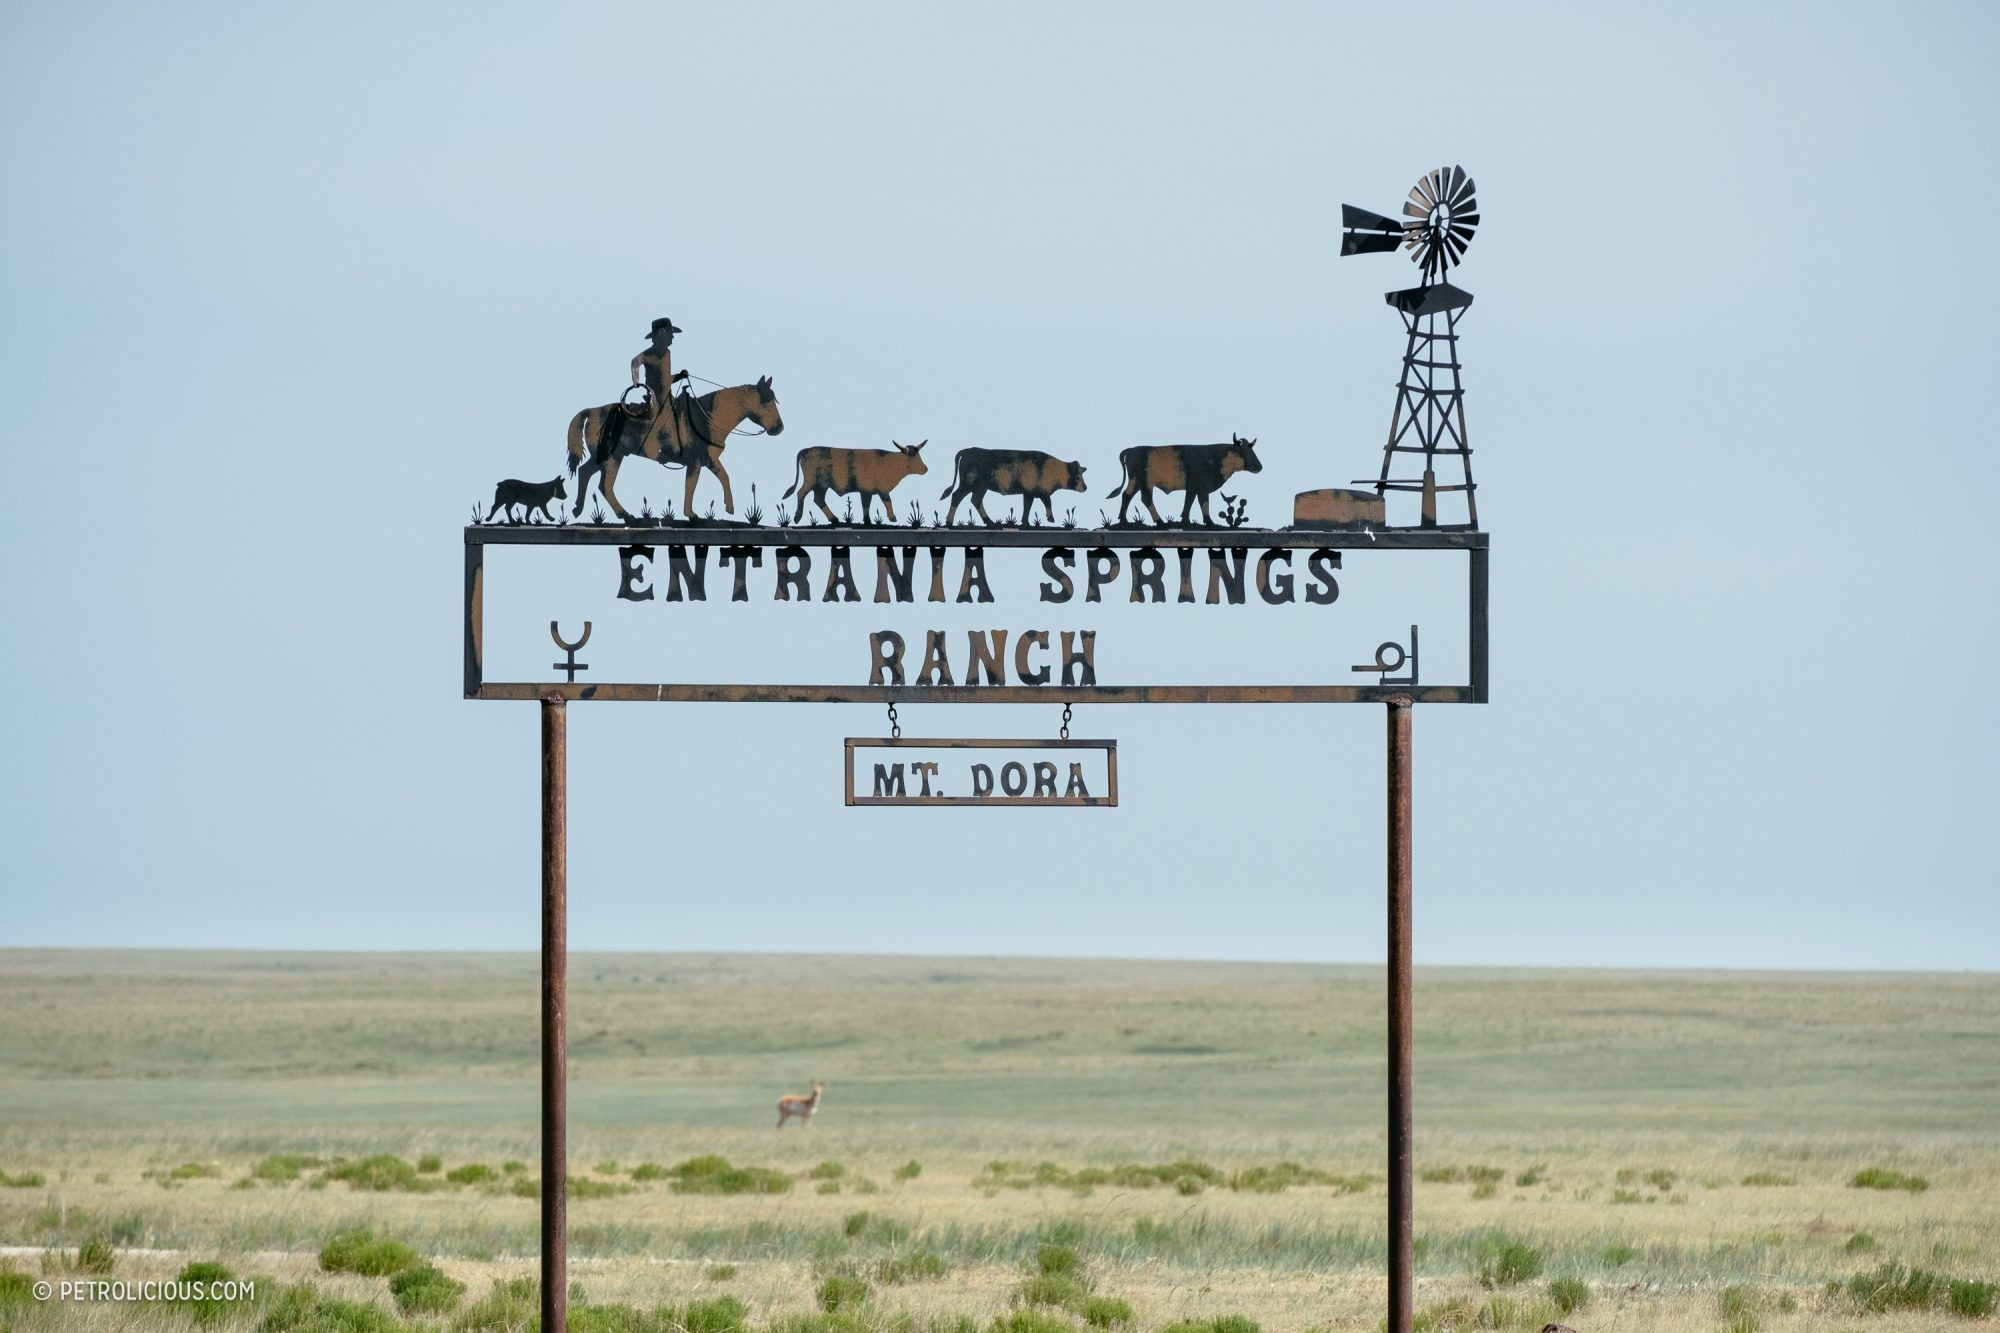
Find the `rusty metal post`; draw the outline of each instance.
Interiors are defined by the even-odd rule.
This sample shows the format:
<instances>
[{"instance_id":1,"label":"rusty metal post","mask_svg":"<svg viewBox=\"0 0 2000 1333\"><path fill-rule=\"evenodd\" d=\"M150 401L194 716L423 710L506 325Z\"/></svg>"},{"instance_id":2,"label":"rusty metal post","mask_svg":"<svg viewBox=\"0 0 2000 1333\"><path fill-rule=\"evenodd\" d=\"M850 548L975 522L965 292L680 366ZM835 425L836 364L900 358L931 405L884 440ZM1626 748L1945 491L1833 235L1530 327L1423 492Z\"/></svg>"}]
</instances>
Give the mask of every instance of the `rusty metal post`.
<instances>
[{"instance_id":1,"label":"rusty metal post","mask_svg":"<svg viewBox=\"0 0 2000 1333\"><path fill-rule=\"evenodd\" d=\"M566 706L564 697L554 694L541 699L542 782L541 1089L541 1328L547 1333L566 1333Z\"/></svg>"},{"instance_id":2,"label":"rusty metal post","mask_svg":"<svg viewBox=\"0 0 2000 1333\"><path fill-rule=\"evenodd\" d=\"M1387 1333L1411 1333L1414 1315L1413 1230L1412 1067L1412 700L1405 695L1387 699L1387 907L1388 959L1388 1261L1389 1291Z\"/></svg>"}]
</instances>

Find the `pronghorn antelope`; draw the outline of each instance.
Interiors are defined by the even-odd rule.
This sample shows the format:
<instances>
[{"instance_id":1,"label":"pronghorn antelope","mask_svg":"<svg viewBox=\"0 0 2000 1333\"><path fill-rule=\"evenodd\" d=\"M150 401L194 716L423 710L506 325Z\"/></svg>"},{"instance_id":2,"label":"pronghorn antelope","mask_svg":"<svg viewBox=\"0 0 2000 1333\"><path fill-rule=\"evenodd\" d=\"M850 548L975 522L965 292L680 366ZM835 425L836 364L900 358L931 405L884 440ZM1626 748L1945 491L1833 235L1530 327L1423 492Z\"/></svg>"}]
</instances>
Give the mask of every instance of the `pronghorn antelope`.
<instances>
[{"instance_id":1,"label":"pronghorn antelope","mask_svg":"<svg viewBox=\"0 0 2000 1333\"><path fill-rule=\"evenodd\" d=\"M780 1097L777 1104L779 1116L777 1128L782 1129L789 1118L796 1116L801 1119L803 1127L809 1128L821 1096L822 1084L814 1080L810 1095L788 1094Z\"/></svg>"}]
</instances>

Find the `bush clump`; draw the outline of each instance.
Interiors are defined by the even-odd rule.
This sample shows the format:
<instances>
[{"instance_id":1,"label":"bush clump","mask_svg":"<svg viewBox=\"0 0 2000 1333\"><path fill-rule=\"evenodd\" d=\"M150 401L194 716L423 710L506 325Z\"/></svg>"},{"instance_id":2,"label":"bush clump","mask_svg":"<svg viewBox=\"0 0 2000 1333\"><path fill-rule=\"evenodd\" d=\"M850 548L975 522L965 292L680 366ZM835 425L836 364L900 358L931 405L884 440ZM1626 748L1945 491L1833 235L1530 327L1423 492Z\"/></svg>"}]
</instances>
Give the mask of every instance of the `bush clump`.
<instances>
[{"instance_id":1,"label":"bush clump","mask_svg":"<svg viewBox=\"0 0 2000 1333\"><path fill-rule=\"evenodd\" d=\"M915 1179L921 1175L923 1168L921 1163L913 1159L894 1169L891 1177L899 1183Z\"/></svg>"},{"instance_id":2,"label":"bush clump","mask_svg":"<svg viewBox=\"0 0 2000 1333\"><path fill-rule=\"evenodd\" d=\"M996 1318L990 1326L989 1333L1076 1333L1075 1325L1042 1309L1025 1308L1015 1310Z\"/></svg>"},{"instance_id":3,"label":"bush clump","mask_svg":"<svg viewBox=\"0 0 2000 1333\"><path fill-rule=\"evenodd\" d=\"M319 1267L330 1273L346 1272L364 1276L387 1276L414 1266L421 1260L411 1247L393 1239L376 1235L369 1227L359 1227L343 1231L330 1238L319 1251Z\"/></svg>"},{"instance_id":4,"label":"bush clump","mask_svg":"<svg viewBox=\"0 0 2000 1333\"><path fill-rule=\"evenodd\" d=\"M281 1292L257 1326L259 1333L404 1333L405 1325L379 1306L368 1302L343 1300L322 1294L309 1282L288 1287Z\"/></svg>"},{"instance_id":5,"label":"bush clump","mask_svg":"<svg viewBox=\"0 0 2000 1333\"><path fill-rule=\"evenodd\" d=\"M831 1161L822 1161L808 1171L808 1177L815 1180L838 1180L847 1176L847 1168L842 1163Z\"/></svg>"},{"instance_id":6,"label":"bush clump","mask_svg":"<svg viewBox=\"0 0 2000 1333\"><path fill-rule=\"evenodd\" d=\"M116 1252L111 1242L100 1233L92 1233L79 1245L74 1264L77 1271L94 1274L109 1274L114 1270L116 1263Z\"/></svg>"},{"instance_id":7,"label":"bush clump","mask_svg":"<svg viewBox=\"0 0 2000 1333\"><path fill-rule=\"evenodd\" d=\"M1895 1309L1927 1309L1942 1302L1947 1294L1949 1279L1932 1271L1891 1262L1882 1265L1870 1273L1854 1275L1845 1286L1849 1298L1862 1309L1871 1313L1880 1313Z\"/></svg>"},{"instance_id":8,"label":"bush clump","mask_svg":"<svg viewBox=\"0 0 2000 1333\"><path fill-rule=\"evenodd\" d=\"M635 1186L621 1182L610 1182L572 1176L567 1179L566 1186L569 1197L576 1199L597 1199L632 1193Z\"/></svg>"},{"instance_id":9,"label":"bush clump","mask_svg":"<svg viewBox=\"0 0 2000 1333\"><path fill-rule=\"evenodd\" d=\"M1796 1177L1765 1171L1752 1173L1742 1178L1742 1185L1748 1187L1783 1187L1796 1185Z\"/></svg>"},{"instance_id":10,"label":"bush clump","mask_svg":"<svg viewBox=\"0 0 2000 1333\"><path fill-rule=\"evenodd\" d=\"M295 1154L270 1154L259 1160L251 1169L251 1175L257 1179L275 1183L287 1183L298 1179L304 1170L322 1165L321 1158Z\"/></svg>"},{"instance_id":11,"label":"bush clump","mask_svg":"<svg viewBox=\"0 0 2000 1333\"><path fill-rule=\"evenodd\" d=\"M1089 1325L1096 1328L1108 1328L1132 1324L1134 1316L1130 1304L1123 1299L1101 1296L1091 1296L1084 1300L1080 1309L1073 1310Z\"/></svg>"},{"instance_id":12,"label":"bush clump","mask_svg":"<svg viewBox=\"0 0 2000 1333\"><path fill-rule=\"evenodd\" d=\"M444 1174L444 1179L451 1184L458 1185L479 1184L497 1179L500 1175L493 1168L482 1163L468 1163L452 1169Z\"/></svg>"},{"instance_id":13,"label":"bush clump","mask_svg":"<svg viewBox=\"0 0 2000 1333\"><path fill-rule=\"evenodd\" d=\"M887 1245L901 1244L910 1238L910 1228L904 1224L863 1210L849 1215L843 1220L842 1231L845 1236L868 1243Z\"/></svg>"},{"instance_id":14,"label":"bush clump","mask_svg":"<svg viewBox=\"0 0 2000 1333\"><path fill-rule=\"evenodd\" d=\"M1850 1236L1843 1248L1848 1254L1859 1253L1875 1250L1879 1245L1873 1235L1865 1232L1857 1232Z\"/></svg>"},{"instance_id":15,"label":"bush clump","mask_svg":"<svg viewBox=\"0 0 2000 1333\"><path fill-rule=\"evenodd\" d=\"M1982 1319L1992 1316L2000 1305L2000 1283L1954 1279L1949 1282L1946 1302L1949 1309L1958 1316L1970 1319Z\"/></svg>"},{"instance_id":16,"label":"bush clump","mask_svg":"<svg viewBox=\"0 0 2000 1333\"><path fill-rule=\"evenodd\" d=\"M935 1280L944 1277L949 1268L947 1262L941 1255L929 1250L915 1250L881 1260L876 1266L875 1275L877 1281L886 1285L894 1285L912 1281Z\"/></svg>"},{"instance_id":17,"label":"bush clump","mask_svg":"<svg viewBox=\"0 0 2000 1333\"><path fill-rule=\"evenodd\" d=\"M448 1312L457 1306L466 1289L465 1284L450 1277L429 1263L421 1263L400 1270L391 1276L389 1287L398 1307L406 1314L435 1314Z\"/></svg>"},{"instance_id":18,"label":"bush clump","mask_svg":"<svg viewBox=\"0 0 2000 1333\"><path fill-rule=\"evenodd\" d=\"M45 1176L41 1172L27 1171L11 1175L0 1169L0 1186L11 1188L39 1188L45 1184Z\"/></svg>"},{"instance_id":19,"label":"bush clump","mask_svg":"<svg viewBox=\"0 0 2000 1333\"><path fill-rule=\"evenodd\" d=\"M1850 1182L1852 1187L1880 1190L1903 1190L1913 1193L1921 1193L1929 1188L1929 1181L1922 1177L1879 1167L1870 1167L1857 1172Z\"/></svg>"},{"instance_id":20,"label":"bush clump","mask_svg":"<svg viewBox=\"0 0 2000 1333\"><path fill-rule=\"evenodd\" d=\"M1163 1327L1159 1333L1261 1333L1260 1325L1247 1317L1238 1315L1226 1315L1200 1321L1176 1321Z\"/></svg>"},{"instance_id":21,"label":"bush clump","mask_svg":"<svg viewBox=\"0 0 2000 1333\"><path fill-rule=\"evenodd\" d=\"M833 1274L822 1280L817 1289L816 1296L821 1309L830 1314L856 1311L866 1303L871 1293L870 1285L862 1278L848 1274Z\"/></svg>"},{"instance_id":22,"label":"bush clump","mask_svg":"<svg viewBox=\"0 0 2000 1333\"><path fill-rule=\"evenodd\" d=\"M352 1161L337 1161L323 1171L323 1179L348 1183L354 1189L373 1192L427 1192L437 1187L437 1182L421 1177L414 1165L393 1155L379 1154Z\"/></svg>"},{"instance_id":23,"label":"bush clump","mask_svg":"<svg viewBox=\"0 0 2000 1333\"><path fill-rule=\"evenodd\" d=\"M671 1178L671 1188L675 1193L709 1195L771 1194L789 1192L793 1180L783 1173L763 1167L736 1167L720 1156L706 1155L688 1159L676 1165L667 1173Z\"/></svg>"},{"instance_id":24,"label":"bush clump","mask_svg":"<svg viewBox=\"0 0 2000 1333\"><path fill-rule=\"evenodd\" d=\"M420 1156L416 1164L416 1169L419 1174L437 1174L442 1168L442 1158L436 1154L425 1154Z\"/></svg>"},{"instance_id":25,"label":"bush clump","mask_svg":"<svg viewBox=\"0 0 2000 1333\"><path fill-rule=\"evenodd\" d=\"M1604 1248L1601 1254L1602 1261L1612 1268L1621 1267L1637 1256L1636 1248L1626 1242L1614 1242Z\"/></svg>"},{"instance_id":26,"label":"bush clump","mask_svg":"<svg viewBox=\"0 0 2000 1333\"><path fill-rule=\"evenodd\" d=\"M525 1328L539 1316L539 1282L531 1276L511 1279L495 1279L487 1295L461 1312L453 1322L453 1328L461 1333L508 1333Z\"/></svg>"},{"instance_id":27,"label":"bush clump","mask_svg":"<svg viewBox=\"0 0 2000 1333\"><path fill-rule=\"evenodd\" d=\"M1526 1242L1503 1233L1493 1233L1481 1239L1477 1248L1477 1276L1482 1286L1489 1289L1517 1284L1540 1276L1543 1266L1542 1252Z\"/></svg>"},{"instance_id":28,"label":"bush clump","mask_svg":"<svg viewBox=\"0 0 2000 1333\"><path fill-rule=\"evenodd\" d=\"M1561 1314L1567 1316L1586 1306L1590 1298L1589 1286L1579 1278L1565 1276L1553 1279L1549 1285L1549 1295Z\"/></svg>"}]
</instances>

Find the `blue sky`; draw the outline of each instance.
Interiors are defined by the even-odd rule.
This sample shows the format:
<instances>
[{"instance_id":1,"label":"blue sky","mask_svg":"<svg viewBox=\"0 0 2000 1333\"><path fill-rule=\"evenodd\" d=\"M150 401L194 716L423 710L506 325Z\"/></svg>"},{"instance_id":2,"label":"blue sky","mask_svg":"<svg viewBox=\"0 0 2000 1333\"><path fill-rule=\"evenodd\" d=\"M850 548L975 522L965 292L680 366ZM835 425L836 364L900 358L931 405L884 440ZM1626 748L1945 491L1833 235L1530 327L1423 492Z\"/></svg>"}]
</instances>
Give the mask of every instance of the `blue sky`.
<instances>
[{"instance_id":1,"label":"blue sky","mask_svg":"<svg viewBox=\"0 0 2000 1333\"><path fill-rule=\"evenodd\" d=\"M6 759L0 770L0 944L524 949L536 940L534 709L458 699L459 525L498 477L554 475L569 414L614 392L654 315L682 325L676 363L722 383L774 375L788 435L732 445L731 472L775 493L802 445L1023 444L1100 461L1128 443L1257 435L1268 463L1252 518L1376 467L1401 343L1380 294L1413 278L1399 257L1336 258L1340 203L1391 211L1420 171L1462 161L1478 180L1483 222L1465 266L1468 411L1494 557L1493 705L1419 711L1417 957L1428 962L1990 969L2000 964L2000 906L1989 820L1996 790L1993 370L1996 13L1988 6L1395 7L1237 6L185 6L14 4L0 23L0 329L13 501L0 540ZM839 738L881 729L869 707L595 706L572 710L572 940L575 946L1371 959L1381 957L1381 716L1375 708L1084 709L1089 731L1122 741L1118 812L846 811L839 803ZM930 733L1047 735L1038 709L929 710ZM677 497L679 481L635 463L621 489Z\"/></svg>"}]
</instances>

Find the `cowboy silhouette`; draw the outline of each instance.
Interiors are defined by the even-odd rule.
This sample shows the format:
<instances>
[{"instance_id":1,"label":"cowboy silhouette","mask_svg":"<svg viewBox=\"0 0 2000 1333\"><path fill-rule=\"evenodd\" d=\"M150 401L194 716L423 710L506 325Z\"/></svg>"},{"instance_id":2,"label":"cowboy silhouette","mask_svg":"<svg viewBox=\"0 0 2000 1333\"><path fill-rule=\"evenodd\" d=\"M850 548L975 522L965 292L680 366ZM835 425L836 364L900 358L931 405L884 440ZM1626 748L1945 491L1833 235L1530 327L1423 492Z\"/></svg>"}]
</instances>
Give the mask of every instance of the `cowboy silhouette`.
<instances>
[{"instance_id":1,"label":"cowboy silhouette","mask_svg":"<svg viewBox=\"0 0 2000 1333\"><path fill-rule=\"evenodd\" d=\"M663 410L668 413L662 432L675 455L682 458L690 445L684 392L680 403L673 402L670 393L672 384L689 380L689 372L672 370L670 349L675 335L683 331L665 317L653 320L649 334L649 345L631 360L632 387L643 390L645 398L645 414L651 423ZM624 423L618 420L618 429L605 431L600 446L606 452L617 444Z\"/></svg>"}]
</instances>

